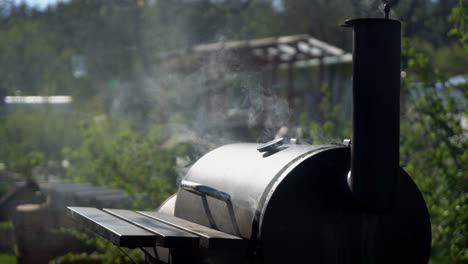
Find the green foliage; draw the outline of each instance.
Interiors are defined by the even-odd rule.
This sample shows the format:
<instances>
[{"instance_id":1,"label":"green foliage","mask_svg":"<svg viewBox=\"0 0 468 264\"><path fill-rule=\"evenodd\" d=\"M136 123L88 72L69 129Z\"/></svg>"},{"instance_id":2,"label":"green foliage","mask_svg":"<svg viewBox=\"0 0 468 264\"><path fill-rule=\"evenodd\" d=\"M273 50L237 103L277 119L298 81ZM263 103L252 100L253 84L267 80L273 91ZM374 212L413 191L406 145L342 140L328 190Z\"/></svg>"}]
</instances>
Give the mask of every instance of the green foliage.
<instances>
[{"instance_id":1,"label":"green foliage","mask_svg":"<svg viewBox=\"0 0 468 264\"><path fill-rule=\"evenodd\" d=\"M449 22L453 23L453 27L449 33L457 37L458 37L460 42L464 48L467 53L468 51L468 29L467 31L468 23L468 6L464 0L459 0L458 5L452 9L452 11L449 17Z\"/></svg>"},{"instance_id":2,"label":"green foliage","mask_svg":"<svg viewBox=\"0 0 468 264\"><path fill-rule=\"evenodd\" d=\"M67 171L67 176L77 182L89 182L99 185L105 185L124 190L128 193L134 202L135 207L141 209L145 207L154 208L175 191L175 181L176 177L175 166L175 154L183 152L183 148L179 147L175 149L165 150L161 149L162 142L160 130L158 125L151 125L144 129L135 128L130 122L110 120L103 116L93 120L83 121L80 126L81 144L77 149L64 149L64 157L70 161L71 166ZM149 197L149 201L144 202L143 197Z\"/></svg>"},{"instance_id":3,"label":"green foliage","mask_svg":"<svg viewBox=\"0 0 468 264\"><path fill-rule=\"evenodd\" d=\"M466 70L465 65L468 65L468 49L464 49L458 42L453 44L442 48L436 51L434 55L434 64L438 67L439 71L445 74L450 75L455 75L466 74Z\"/></svg>"},{"instance_id":4,"label":"green foliage","mask_svg":"<svg viewBox=\"0 0 468 264\"><path fill-rule=\"evenodd\" d=\"M327 85L322 85L320 90L321 94L321 98L319 108L320 115L318 120L309 120L304 113L300 118L300 125L303 130L303 138L307 139L312 144L320 144L334 142L340 142L344 139L350 137L351 133L351 122L343 116L339 114L343 112L340 105L333 105L331 101L331 94Z\"/></svg>"},{"instance_id":5,"label":"green foliage","mask_svg":"<svg viewBox=\"0 0 468 264\"><path fill-rule=\"evenodd\" d=\"M462 120L467 118L468 86L467 80L458 84L449 83L438 71L429 57L410 46L409 42L404 42L403 57L407 60L402 62L408 75L402 82L402 86L406 100L402 110L400 155L402 165L415 180L422 192L431 215L433 247L432 263L468 263L468 208L466 192L468 188L468 131L461 126Z\"/></svg>"},{"instance_id":6,"label":"green foliage","mask_svg":"<svg viewBox=\"0 0 468 264\"><path fill-rule=\"evenodd\" d=\"M27 177L31 177L33 169L49 160L59 160L61 156L61 149L65 146L73 145L76 141L75 127L69 113L58 113L51 110L38 108L35 112L21 111L17 111L4 116L0 116L0 120L1 124L0 129L0 161L6 164L6 170L13 171L22 174Z\"/></svg>"},{"instance_id":7,"label":"green foliage","mask_svg":"<svg viewBox=\"0 0 468 264\"><path fill-rule=\"evenodd\" d=\"M65 228L61 228L56 232L69 235L79 240L85 245L89 246L96 249L92 252L88 252L76 253L70 252L49 262L54 264L67 263L96 263L96 262L104 264L117 264L130 263L130 258L125 254L128 254L132 259L138 263L142 263L144 258L143 253L137 249L130 250L130 249L120 249L107 240L88 230L81 230ZM125 253L121 251L124 250Z\"/></svg>"},{"instance_id":8,"label":"green foliage","mask_svg":"<svg viewBox=\"0 0 468 264\"><path fill-rule=\"evenodd\" d=\"M409 0L403 1L399 1L391 1L394 2L398 2L394 9L396 18L405 23L405 28L404 36L411 39L416 38L423 39L432 45L437 49L450 44L455 40L446 36L451 27L450 23L447 23L447 17L458 0L441 0L437 1L429 0ZM380 1L374 1L374 3L378 3Z\"/></svg>"}]
</instances>

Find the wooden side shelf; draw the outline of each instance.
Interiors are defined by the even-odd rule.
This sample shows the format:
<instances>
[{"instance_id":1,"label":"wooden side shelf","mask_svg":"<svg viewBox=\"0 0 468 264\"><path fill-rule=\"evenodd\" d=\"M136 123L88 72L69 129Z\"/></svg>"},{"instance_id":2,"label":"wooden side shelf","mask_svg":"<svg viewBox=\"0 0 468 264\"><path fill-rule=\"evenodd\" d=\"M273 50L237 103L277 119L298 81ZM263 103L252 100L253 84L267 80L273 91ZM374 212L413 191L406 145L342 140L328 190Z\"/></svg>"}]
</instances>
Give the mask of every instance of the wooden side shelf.
<instances>
[{"instance_id":1,"label":"wooden side shelf","mask_svg":"<svg viewBox=\"0 0 468 264\"><path fill-rule=\"evenodd\" d=\"M176 217L155 212L136 212L128 210L116 209L100 209L88 207L68 207L69 215L76 221L94 231L110 241L117 246L132 248L160 246L166 248L197 248L201 247L211 249L227 249L242 248L246 247L246 240L217 230L213 229Z\"/></svg>"}]
</instances>

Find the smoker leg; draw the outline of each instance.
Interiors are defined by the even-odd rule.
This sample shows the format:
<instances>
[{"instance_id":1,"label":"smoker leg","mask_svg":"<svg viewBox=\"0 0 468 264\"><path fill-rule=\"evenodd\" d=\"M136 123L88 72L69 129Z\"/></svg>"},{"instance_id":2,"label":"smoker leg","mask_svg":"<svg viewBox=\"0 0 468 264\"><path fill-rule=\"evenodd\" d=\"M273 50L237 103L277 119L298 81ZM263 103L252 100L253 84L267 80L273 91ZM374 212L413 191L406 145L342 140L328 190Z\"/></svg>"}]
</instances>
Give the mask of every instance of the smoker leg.
<instances>
[{"instance_id":1,"label":"smoker leg","mask_svg":"<svg viewBox=\"0 0 468 264\"><path fill-rule=\"evenodd\" d=\"M156 264L169 263L169 257L168 259L169 253L169 249L165 248L157 247L142 247L144 248L139 248L144 252L145 256L145 263L150 264Z\"/></svg>"}]
</instances>

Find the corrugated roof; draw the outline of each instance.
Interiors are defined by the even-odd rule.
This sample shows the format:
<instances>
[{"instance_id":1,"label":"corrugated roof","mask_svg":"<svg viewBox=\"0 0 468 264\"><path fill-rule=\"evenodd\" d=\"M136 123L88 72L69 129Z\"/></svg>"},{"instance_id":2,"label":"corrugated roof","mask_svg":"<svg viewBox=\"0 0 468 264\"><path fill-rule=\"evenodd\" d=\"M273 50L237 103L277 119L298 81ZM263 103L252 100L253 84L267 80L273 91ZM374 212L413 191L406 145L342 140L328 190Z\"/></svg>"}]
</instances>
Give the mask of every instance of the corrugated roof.
<instances>
[{"instance_id":1,"label":"corrugated roof","mask_svg":"<svg viewBox=\"0 0 468 264\"><path fill-rule=\"evenodd\" d=\"M259 64L278 64L280 68L292 66L297 67L311 67L323 64L351 63L352 59L352 55L342 49L312 37L306 34L297 35L274 37L248 40L234 41L226 41L197 45L187 49L173 52L162 57L162 62L169 69L177 70L177 68L183 68L192 65L205 57L218 52L230 52L238 54L243 58L255 61Z\"/></svg>"}]
</instances>

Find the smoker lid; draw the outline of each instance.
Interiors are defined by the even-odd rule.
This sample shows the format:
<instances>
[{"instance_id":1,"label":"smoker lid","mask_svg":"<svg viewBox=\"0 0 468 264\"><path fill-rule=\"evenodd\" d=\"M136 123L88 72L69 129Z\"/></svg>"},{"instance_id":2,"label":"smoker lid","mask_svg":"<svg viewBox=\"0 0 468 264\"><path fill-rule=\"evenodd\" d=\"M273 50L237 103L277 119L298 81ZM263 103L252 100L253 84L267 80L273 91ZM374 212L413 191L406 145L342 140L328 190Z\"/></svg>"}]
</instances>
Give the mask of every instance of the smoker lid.
<instances>
[{"instance_id":1,"label":"smoker lid","mask_svg":"<svg viewBox=\"0 0 468 264\"><path fill-rule=\"evenodd\" d=\"M283 178L289 175L292 170L316 154L337 148L346 148L341 145L301 145L285 144L272 151L261 153L257 150L262 145L249 143L241 143L223 146L207 154L195 163L185 177L178 191L174 214L178 217L241 237L248 238L256 235L257 229L263 210L268 203L269 198Z\"/></svg>"}]
</instances>

